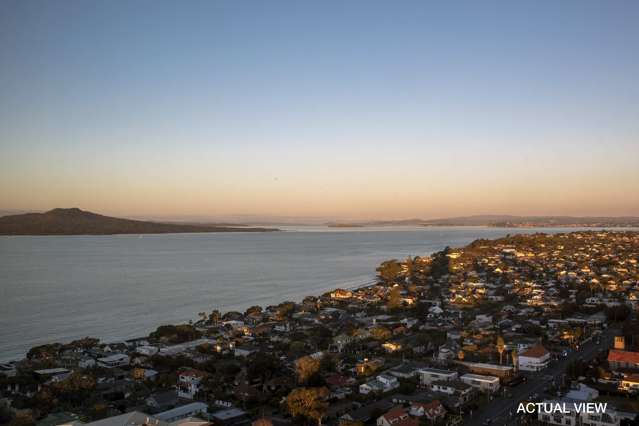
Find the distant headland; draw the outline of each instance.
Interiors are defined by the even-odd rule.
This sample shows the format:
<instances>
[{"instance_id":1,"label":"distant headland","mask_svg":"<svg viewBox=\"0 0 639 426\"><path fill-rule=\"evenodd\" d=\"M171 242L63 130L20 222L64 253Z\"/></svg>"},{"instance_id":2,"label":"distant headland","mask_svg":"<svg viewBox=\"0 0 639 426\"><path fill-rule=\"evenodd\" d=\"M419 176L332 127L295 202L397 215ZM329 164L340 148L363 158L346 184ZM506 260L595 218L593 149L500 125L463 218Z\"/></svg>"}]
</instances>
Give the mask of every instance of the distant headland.
<instances>
[{"instance_id":1,"label":"distant headland","mask_svg":"<svg viewBox=\"0 0 639 426\"><path fill-rule=\"evenodd\" d=\"M272 228L250 227L239 225L230 226L213 224L186 224L168 223L134 220L106 216L82 210L78 208L58 208L42 213L31 213L12 215L0 217L0 235L104 235L127 234L152 234L185 233L236 232L265 232L278 231L278 229Z\"/></svg>"},{"instance_id":2,"label":"distant headland","mask_svg":"<svg viewBox=\"0 0 639 426\"><path fill-rule=\"evenodd\" d=\"M337 228L363 227L370 226L479 226L525 228L536 227L639 227L639 217L632 216L618 217L584 217L562 216L525 216L503 215L476 215L458 217L435 219L382 220L361 222L330 222L326 224L328 227Z\"/></svg>"}]
</instances>

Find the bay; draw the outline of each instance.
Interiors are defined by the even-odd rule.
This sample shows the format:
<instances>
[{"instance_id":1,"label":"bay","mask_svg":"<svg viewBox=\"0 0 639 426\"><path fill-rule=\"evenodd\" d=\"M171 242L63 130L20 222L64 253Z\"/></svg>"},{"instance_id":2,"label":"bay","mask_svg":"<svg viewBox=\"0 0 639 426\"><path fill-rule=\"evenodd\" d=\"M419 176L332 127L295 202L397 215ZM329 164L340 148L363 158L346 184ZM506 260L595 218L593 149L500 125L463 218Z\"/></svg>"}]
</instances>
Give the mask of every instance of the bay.
<instances>
[{"instance_id":1,"label":"bay","mask_svg":"<svg viewBox=\"0 0 639 426\"><path fill-rule=\"evenodd\" d=\"M287 300L300 301L305 295L319 295L334 288L358 286L373 281L377 264L386 259L429 254L448 246L463 246L478 238L493 238L518 233L574 231L576 229L519 229L476 227L403 227L351 228L301 227L282 227L282 232L260 233L226 233L153 235L0 237L0 361L21 358L32 346L53 342L64 342L87 336L97 337L106 342L146 335L159 325L179 323L197 318L197 312L242 310L250 306L274 304Z\"/></svg>"}]
</instances>

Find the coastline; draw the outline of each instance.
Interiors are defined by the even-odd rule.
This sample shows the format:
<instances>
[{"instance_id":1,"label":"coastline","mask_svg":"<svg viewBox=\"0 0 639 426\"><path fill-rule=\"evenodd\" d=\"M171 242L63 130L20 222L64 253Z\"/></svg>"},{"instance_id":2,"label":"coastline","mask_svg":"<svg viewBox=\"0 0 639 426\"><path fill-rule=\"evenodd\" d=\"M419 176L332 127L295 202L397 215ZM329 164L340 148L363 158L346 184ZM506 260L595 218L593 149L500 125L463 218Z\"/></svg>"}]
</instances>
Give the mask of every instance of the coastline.
<instances>
[{"instance_id":1,"label":"coastline","mask_svg":"<svg viewBox=\"0 0 639 426\"><path fill-rule=\"evenodd\" d=\"M88 331L79 333L68 333L70 323L64 323L60 331L51 333L48 328L39 335L44 336L53 336L50 341L66 341L91 335L103 338L108 342L127 340L146 334L159 325L170 323L185 323L203 309L217 308L227 310L242 309L254 304L265 306L287 300L301 301L305 296L319 293L340 287L350 289L355 289L372 285L371 277L379 261L393 257L394 248L387 250L387 254L379 255L377 247L380 241L385 241L398 235L402 236L400 245L405 248L404 254L396 253L401 257L410 254L428 254L441 249L447 245L462 246L478 238L495 238L508 233L508 229L503 230L495 228L479 227L447 228L451 232L439 233L444 228L423 229L423 233L412 232L414 228L399 228L396 233L387 234L391 229L380 230L383 234L369 230L349 231L305 232L298 227L297 232L283 231L274 239L275 234L192 234L154 235L148 238L139 238L129 235L90 237L92 236L75 237L63 245L73 248L75 254L67 260L75 263L79 256L84 256L92 250L97 250L95 255L91 254L89 263L102 262L104 257L103 246L128 247L136 250L124 252L119 263L139 255L141 249L145 252L150 248L157 247L157 243L166 244L164 240L168 238L172 241L180 241L186 250L193 250L193 244L202 245L202 261L189 262L190 267L201 268L204 262L209 262L210 254L209 244L213 243L220 248L221 252L229 252L229 243L241 240L249 246L253 246L255 238L265 243L264 247L272 247L273 242L279 244L284 240L299 241L304 246L313 241L333 241L335 237L339 237L338 241L353 241L353 248L344 247L344 254L339 254L332 249L319 257L314 251L311 259L306 255L300 259L304 262L299 274L287 270L266 280L258 272L266 265L270 265L273 260L263 258L260 249L254 254L260 263L258 269L250 268L243 277L253 275L253 281L234 276L232 283L224 290L230 295L234 295L230 299L224 295L215 293L216 286L204 286L191 296L195 301L184 305L178 315L171 306L178 306L175 301L165 303L166 308L174 316L168 315L167 320L163 320L164 315L156 315L145 323L133 318L126 317L127 313L122 308L120 314L114 311L111 320L94 318L92 311L79 316L74 315L78 324L83 324L82 330ZM156 255L151 252L147 254L156 260L157 265L140 275L136 273L130 277L123 291L132 285L139 288L138 281L151 273L165 275L161 277L169 286L175 287L175 282L184 282L183 272L171 271L169 276L160 271L173 265L164 260L166 249ZM345 260L350 265L353 261L352 255L357 250L361 250L363 240L366 246L374 247L375 251L357 259L360 264L361 278L357 278L354 283L347 277L353 273L339 269ZM9 322L8 331L13 330L13 336L6 333L2 340L6 343L18 342L13 347L7 346L7 355L2 357L2 361L19 359L18 349L19 339L24 340L30 333L21 331ZM19 238L24 243L44 244L51 245L51 250L60 251L59 242L64 240L48 237L44 240L39 237ZM135 302L127 297L123 299L129 307L137 307L136 303L146 303L147 296L155 294L164 284L154 283L145 290L141 287L135 292L148 294L142 298L145 302ZM257 298L253 295L247 299L238 296L237 289L241 287L245 289L257 284L265 286L256 288L261 296ZM100 321L115 321L119 318L126 320L111 328L114 332L100 333L105 327L100 326ZM31 347L46 342L43 338L31 337L20 352L24 354ZM299 262L290 257L287 250L286 256L278 259L282 267ZM329 279L325 278L325 268L330 265L338 268ZM20 329L27 327L37 327L32 316L27 318L30 323L19 324ZM280 285L282 278L290 280L290 286L285 288ZM202 271L201 277L195 277L196 280L206 280L209 274ZM183 285L176 289L176 295L191 286ZM404 236L414 235L414 243L407 242ZM128 335L120 333L117 329L135 331ZM314 261L317 267L309 269L308 261ZM564 228L550 230L555 232L572 231ZM220 276L220 271L217 269L210 277ZM48 327L53 323L47 319L43 319L44 323ZM222 282L229 282L226 276L218 278ZM302 234L306 233L314 236L309 240ZM97 305L93 312L104 309ZM49 317L55 314L49 311L45 316ZM78 279L78 285L84 286L83 281ZM94 272L89 264L87 271ZM144 308L145 304L141 304L136 309ZM10 310L5 310L7 316L11 315ZM82 241L81 245L77 246L76 241ZM332 263L335 259L339 259L337 264ZM91 327L85 327L89 320ZM539 232L549 232L546 228ZM64 319L54 319L59 323ZM229 266L230 274L234 269ZM30 263L24 267L33 267ZM157 297L166 297L159 293ZM291 253L300 251L296 248ZM43 318L45 314L37 313ZM42 279L50 279L43 275ZM275 292L268 288L276 288ZM33 296L29 296L29 300L33 300ZM34 331L30 336L36 336ZM35 331L40 328L31 328Z\"/></svg>"},{"instance_id":2,"label":"coastline","mask_svg":"<svg viewBox=\"0 0 639 426\"><path fill-rule=\"evenodd\" d=\"M100 336L88 336L78 337L72 340L76 340L86 338L93 338L97 339L103 344L114 344L138 341L148 338L149 334L153 332L158 327L164 325L176 325L196 324L198 323L193 321L197 314L195 312L193 318L171 324L157 324L155 328L151 329L144 335L134 335L126 337L112 338L104 341ZM361 284L339 287L341 288L352 291L364 289L375 286L378 282L374 279L370 279ZM16 363L24 360L28 351L27 349L21 357L17 358L13 357L5 358L0 355L0 362L5 364ZM227 306L221 314L238 311L238 309L244 310L238 305L236 306ZM315 295L304 294L289 301L297 303L301 303L304 297L312 296L313 297L320 297ZM52 341L47 343L43 343L43 345L60 343L63 344L68 344L72 341L58 342L60 341ZM331 287L323 289L324 293L332 291L336 289L336 287ZM289 300L281 300L280 303L283 303Z\"/></svg>"}]
</instances>

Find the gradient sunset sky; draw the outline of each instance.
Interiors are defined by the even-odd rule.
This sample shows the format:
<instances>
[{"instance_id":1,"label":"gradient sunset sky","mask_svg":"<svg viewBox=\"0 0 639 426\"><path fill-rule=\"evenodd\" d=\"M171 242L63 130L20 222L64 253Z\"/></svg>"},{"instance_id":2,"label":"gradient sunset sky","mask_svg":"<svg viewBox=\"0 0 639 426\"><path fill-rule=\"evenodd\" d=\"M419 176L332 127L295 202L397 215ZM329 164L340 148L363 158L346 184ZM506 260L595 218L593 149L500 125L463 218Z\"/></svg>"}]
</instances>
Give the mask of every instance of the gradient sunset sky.
<instances>
[{"instance_id":1,"label":"gradient sunset sky","mask_svg":"<svg viewBox=\"0 0 639 426\"><path fill-rule=\"evenodd\" d=\"M0 209L46 210L56 207L77 207L106 214L139 217L303 216L353 218L426 218L491 213L500 214L639 215L639 1L440 1L45 1L3 0L0 6Z\"/></svg>"}]
</instances>

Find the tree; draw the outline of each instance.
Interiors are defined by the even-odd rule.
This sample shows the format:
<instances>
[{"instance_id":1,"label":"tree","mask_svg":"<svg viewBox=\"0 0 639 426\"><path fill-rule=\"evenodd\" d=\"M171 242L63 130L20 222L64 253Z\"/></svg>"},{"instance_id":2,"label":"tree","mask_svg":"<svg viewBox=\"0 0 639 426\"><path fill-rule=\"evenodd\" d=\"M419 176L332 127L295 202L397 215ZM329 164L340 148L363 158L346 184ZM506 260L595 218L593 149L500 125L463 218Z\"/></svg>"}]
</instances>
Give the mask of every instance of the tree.
<instances>
[{"instance_id":1,"label":"tree","mask_svg":"<svg viewBox=\"0 0 639 426\"><path fill-rule=\"evenodd\" d=\"M500 356L500 365L502 364L503 360L503 355L505 348L505 343L503 338L501 335L497 337L497 341L496 346L498 352Z\"/></svg>"},{"instance_id":2,"label":"tree","mask_svg":"<svg viewBox=\"0 0 639 426\"><path fill-rule=\"evenodd\" d=\"M573 331L574 344L575 343L579 343L583 334L583 331L582 327L576 327Z\"/></svg>"},{"instance_id":3,"label":"tree","mask_svg":"<svg viewBox=\"0 0 639 426\"><path fill-rule=\"evenodd\" d=\"M277 319L282 320L289 318L291 314L295 311L295 306L296 306L294 302L286 301L277 306Z\"/></svg>"},{"instance_id":4,"label":"tree","mask_svg":"<svg viewBox=\"0 0 639 426\"><path fill-rule=\"evenodd\" d=\"M93 376L78 372L74 372L65 380L42 387L40 391L34 396L30 403L31 408L36 408L42 416L55 408L64 407L76 407L81 405L92 397L96 386L96 382Z\"/></svg>"},{"instance_id":5,"label":"tree","mask_svg":"<svg viewBox=\"0 0 639 426\"><path fill-rule=\"evenodd\" d=\"M400 307L401 305L401 289L399 286L395 286L391 288L388 299L388 303L387 305L389 309L396 309Z\"/></svg>"},{"instance_id":6,"label":"tree","mask_svg":"<svg viewBox=\"0 0 639 426\"><path fill-rule=\"evenodd\" d=\"M402 269L401 264L395 259L391 259L393 260L384 261L376 270L381 281L387 284L393 283L397 280L401 273Z\"/></svg>"},{"instance_id":7,"label":"tree","mask_svg":"<svg viewBox=\"0 0 639 426\"><path fill-rule=\"evenodd\" d=\"M163 325L158 327L154 332L150 333L151 338L168 340L167 341L174 344L195 340L201 337L202 333L196 329L192 325L184 324L179 325Z\"/></svg>"},{"instance_id":8,"label":"tree","mask_svg":"<svg viewBox=\"0 0 639 426\"><path fill-rule=\"evenodd\" d=\"M62 344L58 343L54 343L50 344L46 344L34 347L29 350L26 356L28 360L37 360L48 359L56 356L62 348Z\"/></svg>"},{"instance_id":9,"label":"tree","mask_svg":"<svg viewBox=\"0 0 639 426\"><path fill-rule=\"evenodd\" d=\"M451 251L450 247L446 247L445 249L441 251L436 253L432 256L431 271L431 276L433 280L438 280L442 277L450 273L450 259L448 255Z\"/></svg>"},{"instance_id":10,"label":"tree","mask_svg":"<svg viewBox=\"0 0 639 426\"><path fill-rule=\"evenodd\" d=\"M412 282L413 284L415 275L416 269L416 259L410 256L408 256L405 261L404 263L406 268L406 275L411 284Z\"/></svg>"},{"instance_id":11,"label":"tree","mask_svg":"<svg viewBox=\"0 0 639 426\"><path fill-rule=\"evenodd\" d=\"M317 374L320 369L320 365L321 361L310 356L305 356L298 359L295 364L299 383L304 384L308 382L310 378Z\"/></svg>"},{"instance_id":12,"label":"tree","mask_svg":"<svg viewBox=\"0 0 639 426\"><path fill-rule=\"evenodd\" d=\"M294 341L290 343L289 347L289 351L293 354L301 354L305 349L306 344L302 341Z\"/></svg>"},{"instance_id":13,"label":"tree","mask_svg":"<svg viewBox=\"0 0 639 426\"><path fill-rule=\"evenodd\" d=\"M13 412L10 407L6 404L2 403L0 403L0 424L3 425L8 424L13 418Z\"/></svg>"},{"instance_id":14,"label":"tree","mask_svg":"<svg viewBox=\"0 0 639 426\"><path fill-rule=\"evenodd\" d=\"M262 307L257 305L253 306L252 306L245 311L245 316L256 315L258 315L262 313Z\"/></svg>"},{"instance_id":15,"label":"tree","mask_svg":"<svg viewBox=\"0 0 639 426\"><path fill-rule=\"evenodd\" d=\"M219 310L213 310L209 316L209 320L211 324L216 325L217 325L221 318L221 314Z\"/></svg>"},{"instance_id":16,"label":"tree","mask_svg":"<svg viewBox=\"0 0 639 426\"><path fill-rule=\"evenodd\" d=\"M321 358L320 363L320 371L324 373L335 372L337 368L337 363L335 357L329 355L325 355Z\"/></svg>"},{"instance_id":17,"label":"tree","mask_svg":"<svg viewBox=\"0 0 639 426\"><path fill-rule=\"evenodd\" d=\"M379 326L370 330L371 334L372 337L377 340L386 340L390 338L391 336L391 332L386 328Z\"/></svg>"},{"instance_id":18,"label":"tree","mask_svg":"<svg viewBox=\"0 0 639 426\"><path fill-rule=\"evenodd\" d=\"M247 378L252 381L257 379L263 382L275 376L277 372L281 370L282 364L279 358L268 352L260 352L250 355L246 368L247 370Z\"/></svg>"},{"instance_id":19,"label":"tree","mask_svg":"<svg viewBox=\"0 0 639 426\"><path fill-rule=\"evenodd\" d=\"M614 306L610 306L606 307L605 311L608 321L621 322L625 321L626 319L630 317L631 312L630 308L626 305L618 305Z\"/></svg>"},{"instance_id":20,"label":"tree","mask_svg":"<svg viewBox=\"0 0 639 426\"><path fill-rule=\"evenodd\" d=\"M321 418L325 415L328 408L328 404L326 400L329 395L328 389L324 387L319 388L296 388L287 396L286 401L289 412L293 416L299 416L314 420L321 426Z\"/></svg>"},{"instance_id":21,"label":"tree","mask_svg":"<svg viewBox=\"0 0 639 426\"><path fill-rule=\"evenodd\" d=\"M34 426L35 422L31 414L26 413L22 412L18 412L9 424L11 426Z\"/></svg>"}]
</instances>

